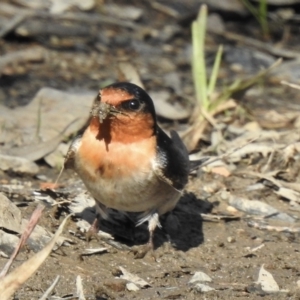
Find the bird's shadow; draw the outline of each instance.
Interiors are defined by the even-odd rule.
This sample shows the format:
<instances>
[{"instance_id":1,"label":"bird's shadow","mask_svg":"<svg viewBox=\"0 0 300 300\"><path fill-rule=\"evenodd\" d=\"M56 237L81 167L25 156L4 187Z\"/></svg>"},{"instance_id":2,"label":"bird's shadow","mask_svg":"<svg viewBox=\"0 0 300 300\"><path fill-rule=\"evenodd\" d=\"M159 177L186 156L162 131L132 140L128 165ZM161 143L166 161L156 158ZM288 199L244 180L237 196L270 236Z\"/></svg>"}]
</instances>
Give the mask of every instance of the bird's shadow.
<instances>
[{"instance_id":1,"label":"bird's shadow","mask_svg":"<svg viewBox=\"0 0 300 300\"><path fill-rule=\"evenodd\" d=\"M199 246L204 241L204 237L202 229L202 222L201 213L207 213L211 211L212 205L210 202L199 199L192 193L185 193L181 198L174 210L160 217L162 228L156 228L154 235L154 242L155 248L158 248L166 242L170 241L175 248L179 250L186 251L191 248ZM136 222L138 218L139 214L135 213L124 213L114 210L110 210L109 220L102 219L100 223L100 230L110 233L114 238L115 240L128 246L141 245L147 243L149 237L148 226L147 222L139 226L136 226ZM94 219L90 217L87 221L91 223ZM88 214L83 213L83 216Z\"/></svg>"}]
</instances>

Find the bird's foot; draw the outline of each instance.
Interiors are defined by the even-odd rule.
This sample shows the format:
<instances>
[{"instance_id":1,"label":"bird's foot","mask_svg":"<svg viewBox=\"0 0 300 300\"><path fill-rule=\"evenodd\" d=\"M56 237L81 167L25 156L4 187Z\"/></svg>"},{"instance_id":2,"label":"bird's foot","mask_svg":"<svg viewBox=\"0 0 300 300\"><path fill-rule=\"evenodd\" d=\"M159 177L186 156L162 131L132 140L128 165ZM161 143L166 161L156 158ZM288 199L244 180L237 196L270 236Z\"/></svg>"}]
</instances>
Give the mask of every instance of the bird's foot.
<instances>
[{"instance_id":1,"label":"bird's foot","mask_svg":"<svg viewBox=\"0 0 300 300\"><path fill-rule=\"evenodd\" d=\"M161 227L159 220L159 216L157 212L152 212L148 217L147 214L145 219L142 219L141 224L144 220L148 219L149 238L148 243L144 245L140 246L132 247L132 252L134 253L134 257L137 259L144 258L149 251L155 259L153 237L156 226Z\"/></svg>"},{"instance_id":2,"label":"bird's foot","mask_svg":"<svg viewBox=\"0 0 300 300\"><path fill-rule=\"evenodd\" d=\"M99 227L99 223L100 223L98 218L96 217L88 231L86 233L85 238L86 236L86 241L89 242L91 242L89 241L93 238L95 238L98 242L100 239L98 235Z\"/></svg>"},{"instance_id":3,"label":"bird's foot","mask_svg":"<svg viewBox=\"0 0 300 300\"><path fill-rule=\"evenodd\" d=\"M152 240L147 243L143 245L137 246L132 247L130 251L134 253L134 258L136 259L140 259L145 257L148 252L151 252L153 256L154 254L154 247L153 242Z\"/></svg>"}]
</instances>

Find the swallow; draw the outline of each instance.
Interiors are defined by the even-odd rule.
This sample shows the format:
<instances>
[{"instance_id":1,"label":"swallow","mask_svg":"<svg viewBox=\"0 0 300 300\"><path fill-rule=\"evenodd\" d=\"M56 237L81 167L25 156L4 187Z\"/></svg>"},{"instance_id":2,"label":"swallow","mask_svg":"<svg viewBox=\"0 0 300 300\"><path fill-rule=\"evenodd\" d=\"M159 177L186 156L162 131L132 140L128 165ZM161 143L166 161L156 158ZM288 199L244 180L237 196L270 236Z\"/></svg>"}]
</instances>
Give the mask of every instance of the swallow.
<instances>
[{"instance_id":1,"label":"swallow","mask_svg":"<svg viewBox=\"0 0 300 300\"><path fill-rule=\"evenodd\" d=\"M160 227L159 216L173 210L181 196L184 188L188 181L188 176L191 169L202 164L203 160L189 162L188 151L176 131L171 131L170 138L158 125L154 105L149 95L140 87L131 83L121 82L112 84L100 90L95 103L91 111L91 117L88 125L83 134L75 139L71 145L65 159L65 168L73 168L96 201L97 210L101 218L108 219L108 208L114 209L125 212L135 212L140 213L137 225L148 222L149 238L146 248L153 250L153 235L156 227Z\"/></svg>"}]
</instances>

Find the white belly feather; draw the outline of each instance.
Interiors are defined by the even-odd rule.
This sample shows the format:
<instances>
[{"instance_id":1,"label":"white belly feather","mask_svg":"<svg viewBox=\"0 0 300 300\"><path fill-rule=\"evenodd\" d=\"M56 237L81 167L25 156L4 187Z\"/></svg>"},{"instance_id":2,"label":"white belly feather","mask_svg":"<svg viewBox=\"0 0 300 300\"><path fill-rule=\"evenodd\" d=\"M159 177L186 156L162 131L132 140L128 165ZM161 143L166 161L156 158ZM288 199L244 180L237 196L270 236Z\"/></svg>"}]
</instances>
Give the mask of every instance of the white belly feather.
<instances>
[{"instance_id":1,"label":"white belly feather","mask_svg":"<svg viewBox=\"0 0 300 300\"><path fill-rule=\"evenodd\" d=\"M135 172L129 176L119 178L114 180L105 178L98 176L96 181L91 180L85 176L83 171L84 166L82 166L76 170L83 181L87 188L95 199L107 207L129 212L142 212L156 209L159 214L163 214L173 209L181 196L181 192L176 190L167 183L161 180L155 173L153 169L146 172L142 170L139 172ZM155 161L151 164L155 169Z\"/></svg>"}]
</instances>

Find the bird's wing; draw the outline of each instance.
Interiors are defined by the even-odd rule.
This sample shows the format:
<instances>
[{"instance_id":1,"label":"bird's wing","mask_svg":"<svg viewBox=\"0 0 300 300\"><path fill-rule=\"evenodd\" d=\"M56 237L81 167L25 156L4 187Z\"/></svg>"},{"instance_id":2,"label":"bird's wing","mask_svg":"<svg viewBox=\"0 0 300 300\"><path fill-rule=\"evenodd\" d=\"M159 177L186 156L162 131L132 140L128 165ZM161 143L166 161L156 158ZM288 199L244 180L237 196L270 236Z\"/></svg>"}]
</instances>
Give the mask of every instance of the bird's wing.
<instances>
[{"instance_id":1,"label":"bird's wing","mask_svg":"<svg viewBox=\"0 0 300 300\"><path fill-rule=\"evenodd\" d=\"M157 166L155 170L156 175L162 180L166 182L178 190L182 190L186 184L188 180L189 169L190 171L188 152L185 146L179 136L175 131L171 131L171 138L166 135L163 130L158 127L157 132Z\"/></svg>"},{"instance_id":2,"label":"bird's wing","mask_svg":"<svg viewBox=\"0 0 300 300\"><path fill-rule=\"evenodd\" d=\"M190 156L189 155L186 147L184 144L176 131L171 131L171 136L172 140L177 146L180 150L181 151L183 156L186 157ZM189 172L191 172L198 168L200 166L210 158L208 157L204 157L198 160L189 161Z\"/></svg>"},{"instance_id":3,"label":"bird's wing","mask_svg":"<svg viewBox=\"0 0 300 300\"><path fill-rule=\"evenodd\" d=\"M210 157L203 157L203 158L196 160L194 160L190 161L190 172L194 171L195 170L199 167L203 165L206 161L210 159Z\"/></svg>"}]
</instances>

